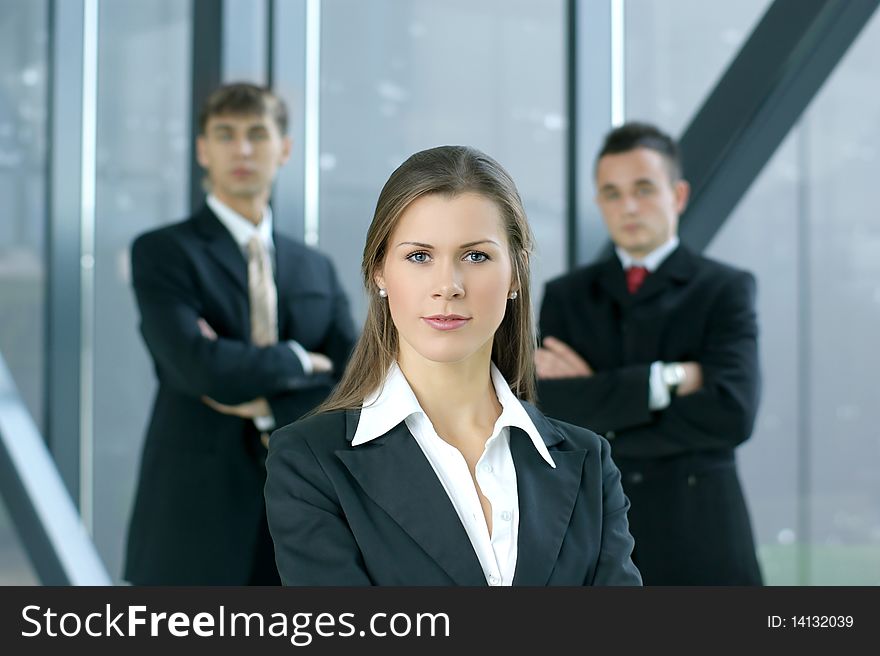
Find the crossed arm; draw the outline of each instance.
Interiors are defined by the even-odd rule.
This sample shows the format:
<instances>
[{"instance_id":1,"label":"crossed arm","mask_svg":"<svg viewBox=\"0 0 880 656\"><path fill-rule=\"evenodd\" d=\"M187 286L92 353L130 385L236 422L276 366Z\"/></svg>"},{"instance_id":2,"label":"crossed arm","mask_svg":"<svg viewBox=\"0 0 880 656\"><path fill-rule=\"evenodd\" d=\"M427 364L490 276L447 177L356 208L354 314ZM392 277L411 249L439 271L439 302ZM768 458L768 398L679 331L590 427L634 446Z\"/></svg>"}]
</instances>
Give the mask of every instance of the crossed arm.
<instances>
[{"instance_id":1,"label":"crossed arm","mask_svg":"<svg viewBox=\"0 0 880 656\"><path fill-rule=\"evenodd\" d=\"M203 295L191 270L192 265L180 244L160 233L153 233L137 239L132 248L133 284L141 318L141 331L163 382L183 394L201 399L220 412L248 418L266 415L271 400L292 392L326 384L335 366L324 354L308 353L314 370L307 374L298 356L286 342L259 347L238 339L219 336L203 317Z\"/></svg>"},{"instance_id":2,"label":"crossed arm","mask_svg":"<svg viewBox=\"0 0 880 656\"><path fill-rule=\"evenodd\" d=\"M710 308L698 361L685 363L686 381L678 389L669 406L660 411L651 411L648 405L648 384L650 364L626 365L608 370L594 371L588 362L562 340L568 338L567 328L558 321L552 308L562 300L551 296L545 297L541 318L542 333L549 336L535 357L542 408L548 414L602 433L617 432L615 447L618 456L652 457L693 450L731 448L750 436L757 410L760 382L757 348L757 325L755 309L756 282L751 274L741 272L730 277L715 294Z\"/></svg>"}]
</instances>

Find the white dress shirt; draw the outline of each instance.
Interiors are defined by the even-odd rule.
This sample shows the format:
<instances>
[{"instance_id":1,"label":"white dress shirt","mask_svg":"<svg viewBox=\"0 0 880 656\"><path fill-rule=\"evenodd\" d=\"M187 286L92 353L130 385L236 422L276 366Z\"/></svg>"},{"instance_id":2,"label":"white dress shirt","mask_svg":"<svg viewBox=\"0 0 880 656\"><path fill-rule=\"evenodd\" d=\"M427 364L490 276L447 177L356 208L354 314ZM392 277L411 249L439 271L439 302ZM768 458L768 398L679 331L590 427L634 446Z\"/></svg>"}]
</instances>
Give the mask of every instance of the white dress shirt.
<instances>
[{"instance_id":1,"label":"white dress shirt","mask_svg":"<svg viewBox=\"0 0 880 656\"><path fill-rule=\"evenodd\" d=\"M681 240L674 234L669 240L640 260L635 259L625 251L619 247L615 249L624 271L633 266L643 266L651 273L655 272L665 260L678 246ZM649 377L649 409L654 410L660 410L669 406L671 402L670 388L662 381L662 370L664 363L660 361L652 362Z\"/></svg>"},{"instance_id":2,"label":"white dress shirt","mask_svg":"<svg viewBox=\"0 0 880 656\"><path fill-rule=\"evenodd\" d=\"M516 473L509 445L509 427L514 426L522 429L543 459L555 469L555 464L535 425L495 365L491 364L491 380L502 411L476 465L476 478L481 491L491 504L492 532L490 536L478 494L466 462L460 451L441 438L422 408L399 366L395 363L390 369L382 387L364 401L352 446L356 447L381 436L403 421L427 458L453 505L470 540L489 586L508 586L512 584L517 558L519 511Z\"/></svg>"}]
</instances>

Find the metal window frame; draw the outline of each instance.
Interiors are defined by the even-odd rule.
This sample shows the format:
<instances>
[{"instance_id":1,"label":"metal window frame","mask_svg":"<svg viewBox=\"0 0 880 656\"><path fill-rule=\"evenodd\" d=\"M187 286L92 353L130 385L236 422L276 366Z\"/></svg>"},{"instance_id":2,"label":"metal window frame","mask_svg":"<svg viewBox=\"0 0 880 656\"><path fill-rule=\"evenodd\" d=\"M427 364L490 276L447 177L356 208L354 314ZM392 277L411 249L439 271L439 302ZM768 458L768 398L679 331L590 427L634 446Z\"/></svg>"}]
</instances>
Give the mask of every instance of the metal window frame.
<instances>
[{"instance_id":1,"label":"metal window frame","mask_svg":"<svg viewBox=\"0 0 880 656\"><path fill-rule=\"evenodd\" d=\"M621 49L614 36L620 33L618 10L615 5L621 4L623 0L568 0L566 33L567 43L567 110L568 114L567 173L567 201L568 257L569 267L579 266L592 260L608 240L601 216L593 200L593 159L601 144L602 135L611 127L617 112L621 112L623 100L616 91L622 87L622 71L619 65L615 65L615 54Z\"/></svg>"},{"instance_id":2,"label":"metal window frame","mask_svg":"<svg viewBox=\"0 0 880 656\"><path fill-rule=\"evenodd\" d=\"M46 384L46 428L49 445L65 484L88 524L91 520L92 488L92 424L94 301L95 158L97 74L97 26L98 0L53 1L50 5L50 87L48 173L47 279Z\"/></svg>"},{"instance_id":3,"label":"metal window frame","mask_svg":"<svg viewBox=\"0 0 880 656\"><path fill-rule=\"evenodd\" d=\"M278 173L272 199L275 226L287 233L301 237L303 241L313 246L317 245L319 236L320 164L320 86L321 0L272 0L270 28L270 85L287 102L290 110L289 135L294 143L290 160Z\"/></svg>"}]
</instances>

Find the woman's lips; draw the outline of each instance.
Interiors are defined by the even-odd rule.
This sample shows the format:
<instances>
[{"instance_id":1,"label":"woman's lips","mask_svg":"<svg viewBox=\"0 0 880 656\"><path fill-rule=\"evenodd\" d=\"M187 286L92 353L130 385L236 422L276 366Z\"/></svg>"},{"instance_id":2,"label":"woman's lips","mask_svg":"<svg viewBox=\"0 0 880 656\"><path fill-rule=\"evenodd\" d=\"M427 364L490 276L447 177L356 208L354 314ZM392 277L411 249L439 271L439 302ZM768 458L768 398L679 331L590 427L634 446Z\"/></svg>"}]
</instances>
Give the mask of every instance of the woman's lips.
<instances>
[{"instance_id":1,"label":"woman's lips","mask_svg":"<svg viewBox=\"0 0 880 656\"><path fill-rule=\"evenodd\" d=\"M449 331L458 329L465 325L471 319L455 315L446 317L438 316L422 317L422 320L431 327L443 331Z\"/></svg>"}]
</instances>

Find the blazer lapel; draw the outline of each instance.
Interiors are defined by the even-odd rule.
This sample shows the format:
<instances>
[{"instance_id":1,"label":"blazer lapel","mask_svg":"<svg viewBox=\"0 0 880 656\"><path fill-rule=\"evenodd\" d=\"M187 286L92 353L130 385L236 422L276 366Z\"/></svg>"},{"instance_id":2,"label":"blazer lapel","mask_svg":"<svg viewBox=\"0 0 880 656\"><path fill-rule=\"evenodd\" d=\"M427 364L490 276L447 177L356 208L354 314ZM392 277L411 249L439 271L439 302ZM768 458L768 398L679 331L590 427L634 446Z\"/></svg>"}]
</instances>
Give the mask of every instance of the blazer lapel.
<instances>
[{"instance_id":1,"label":"blazer lapel","mask_svg":"<svg viewBox=\"0 0 880 656\"><path fill-rule=\"evenodd\" d=\"M598 277L598 281L601 286L612 299L622 306L626 306L632 303L634 297L627 291L626 284L625 275L619 260L616 255L611 255L602 265Z\"/></svg>"},{"instance_id":2,"label":"blazer lapel","mask_svg":"<svg viewBox=\"0 0 880 656\"><path fill-rule=\"evenodd\" d=\"M205 248L210 257L223 269L244 294L248 295L247 272L247 264L241 251L231 235L206 204L194 217L197 229L204 241Z\"/></svg>"},{"instance_id":3,"label":"blazer lapel","mask_svg":"<svg viewBox=\"0 0 880 656\"><path fill-rule=\"evenodd\" d=\"M375 501L444 570L458 586L485 586L486 581L478 559L459 517L433 469L407 428L404 421L384 435L355 449L338 451L337 455L369 497ZM352 439L357 423L357 413L349 413L347 417L349 434L347 439Z\"/></svg>"},{"instance_id":4,"label":"blazer lapel","mask_svg":"<svg viewBox=\"0 0 880 656\"><path fill-rule=\"evenodd\" d=\"M570 522L576 498L580 489L586 450L549 450L557 468L552 468L538 453L527 434L519 428L511 428L510 447L516 470L520 514L517 562L513 585L545 586L550 578ZM530 404L523 402L524 406L548 447L552 447L564 441L563 436Z\"/></svg>"},{"instance_id":5,"label":"blazer lapel","mask_svg":"<svg viewBox=\"0 0 880 656\"><path fill-rule=\"evenodd\" d=\"M283 236L275 232L273 238L275 249L275 280L277 293L278 325L279 336L285 336L291 334L292 330L288 324L288 314L287 309L291 293L291 282L297 279L296 267L297 259L293 251L293 244Z\"/></svg>"}]
</instances>

